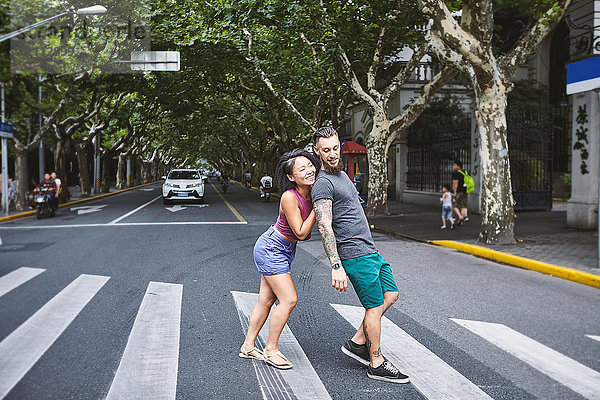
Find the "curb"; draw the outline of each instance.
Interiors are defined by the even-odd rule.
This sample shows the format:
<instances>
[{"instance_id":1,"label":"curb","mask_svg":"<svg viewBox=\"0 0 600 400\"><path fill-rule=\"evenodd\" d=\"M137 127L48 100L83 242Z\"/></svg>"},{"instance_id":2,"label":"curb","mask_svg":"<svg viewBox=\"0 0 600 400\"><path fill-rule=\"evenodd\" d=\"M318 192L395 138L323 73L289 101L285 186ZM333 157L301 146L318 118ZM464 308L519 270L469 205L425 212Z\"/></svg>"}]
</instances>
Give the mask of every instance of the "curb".
<instances>
[{"instance_id":1,"label":"curb","mask_svg":"<svg viewBox=\"0 0 600 400\"><path fill-rule=\"evenodd\" d=\"M502 263L542 273L589 286L600 289L600 276L569 268L561 266L546 263L494 250L481 246L446 240L426 241L428 243L457 250L464 253L470 254L493 261Z\"/></svg>"},{"instance_id":2,"label":"curb","mask_svg":"<svg viewBox=\"0 0 600 400\"><path fill-rule=\"evenodd\" d=\"M68 207L74 205L88 202L111 196L129 191L158 183L162 181L156 181L149 183L140 185L112 192L77 200L59 205L59 209L60 208ZM35 215L36 211L34 210L24 212L3 217L0 217L0 223Z\"/></svg>"}]
</instances>

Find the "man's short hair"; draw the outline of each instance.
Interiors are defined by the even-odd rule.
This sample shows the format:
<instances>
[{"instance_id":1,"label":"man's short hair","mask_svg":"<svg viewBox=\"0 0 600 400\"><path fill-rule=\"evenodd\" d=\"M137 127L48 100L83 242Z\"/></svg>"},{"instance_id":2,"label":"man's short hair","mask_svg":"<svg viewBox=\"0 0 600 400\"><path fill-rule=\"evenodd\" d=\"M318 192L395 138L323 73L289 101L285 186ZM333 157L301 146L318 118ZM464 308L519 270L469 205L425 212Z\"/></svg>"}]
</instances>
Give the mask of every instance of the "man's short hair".
<instances>
[{"instance_id":1,"label":"man's short hair","mask_svg":"<svg viewBox=\"0 0 600 400\"><path fill-rule=\"evenodd\" d=\"M317 144L319 139L322 138L327 138L335 136L339 136L337 132L333 127L329 126L324 126L326 127L321 127L316 130L313 135L313 142L316 147Z\"/></svg>"},{"instance_id":2,"label":"man's short hair","mask_svg":"<svg viewBox=\"0 0 600 400\"><path fill-rule=\"evenodd\" d=\"M462 165L461 161L457 160L456 161L455 159L454 164L456 164L461 170L463 166Z\"/></svg>"}]
</instances>

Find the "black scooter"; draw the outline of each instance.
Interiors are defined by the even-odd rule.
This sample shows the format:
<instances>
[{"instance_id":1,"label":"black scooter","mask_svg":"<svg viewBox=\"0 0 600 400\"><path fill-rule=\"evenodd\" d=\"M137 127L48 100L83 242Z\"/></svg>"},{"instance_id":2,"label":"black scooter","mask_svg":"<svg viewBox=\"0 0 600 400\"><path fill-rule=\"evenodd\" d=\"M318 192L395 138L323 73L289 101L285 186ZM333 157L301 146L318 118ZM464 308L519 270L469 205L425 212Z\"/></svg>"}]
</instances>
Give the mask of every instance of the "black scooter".
<instances>
[{"instance_id":1,"label":"black scooter","mask_svg":"<svg viewBox=\"0 0 600 400\"><path fill-rule=\"evenodd\" d=\"M48 189L43 187L39 192L34 195L34 201L36 209L36 215L37 219L41 219L41 218L49 216L50 217L55 215L55 209L51 206L49 197L47 193Z\"/></svg>"}]
</instances>

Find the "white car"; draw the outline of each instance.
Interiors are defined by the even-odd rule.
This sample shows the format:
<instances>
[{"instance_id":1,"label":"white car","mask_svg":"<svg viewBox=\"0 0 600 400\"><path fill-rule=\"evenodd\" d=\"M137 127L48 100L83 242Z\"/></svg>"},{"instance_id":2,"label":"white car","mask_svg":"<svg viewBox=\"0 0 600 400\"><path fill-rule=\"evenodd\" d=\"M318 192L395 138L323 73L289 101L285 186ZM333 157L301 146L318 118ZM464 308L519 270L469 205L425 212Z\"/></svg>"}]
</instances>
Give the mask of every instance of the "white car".
<instances>
[{"instance_id":1,"label":"white car","mask_svg":"<svg viewBox=\"0 0 600 400\"><path fill-rule=\"evenodd\" d=\"M163 177L165 180L162 187L163 204L168 205L174 200L197 200L201 202L204 200L204 195L205 191L204 184L207 178L203 176L197 169L172 169L167 176Z\"/></svg>"}]
</instances>

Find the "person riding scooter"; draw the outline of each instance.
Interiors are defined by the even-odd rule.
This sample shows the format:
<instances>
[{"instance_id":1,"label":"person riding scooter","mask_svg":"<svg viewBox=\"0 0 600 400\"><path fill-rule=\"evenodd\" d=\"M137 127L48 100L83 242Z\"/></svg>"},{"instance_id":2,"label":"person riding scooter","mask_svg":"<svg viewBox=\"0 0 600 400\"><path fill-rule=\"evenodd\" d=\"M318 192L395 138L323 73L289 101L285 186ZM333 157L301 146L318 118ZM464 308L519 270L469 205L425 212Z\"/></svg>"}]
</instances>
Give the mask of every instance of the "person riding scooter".
<instances>
[{"instance_id":1,"label":"person riding scooter","mask_svg":"<svg viewBox=\"0 0 600 400\"><path fill-rule=\"evenodd\" d=\"M263 177L261 178L260 183L260 194L261 198L265 198L266 194L266 190L267 191L270 198L270 191L272 187L272 184L273 178L266 173L265 173Z\"/></svg>"},{"instance_id":2,"label":"person riding scooter","mask_svg":"<svg viewBox=\"0 0 600 400\"><path fill-rule=\"evenodd\" d=\"M221 186L223 193L226 193L229 185L228 179L227 175L223 174L221 177Z\"/></svg>"},{"instance_id":3,"label":"person riding scooter","mask_svg":"<svg viewBox=\"0 0 600 400\"><path fill-rule=\"evenodd\" d=\"M56 196L57 195L56 191L57 191L56 183L52 179L50 174L46 173L44 176L44 180L40 182L40 183L36 189L34 189L34 193L36 193L45 189L47 194L50 205L53 211L56 211L58 208L58 200Z\"/></svg>"}]
</instances>

